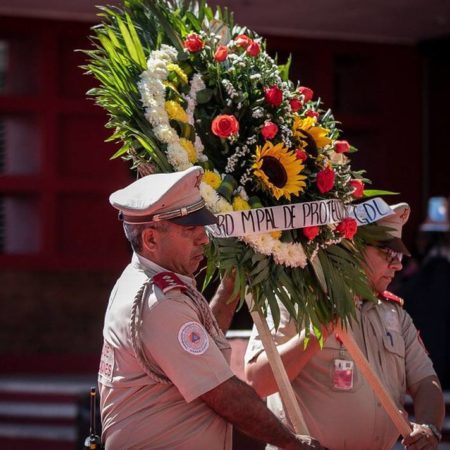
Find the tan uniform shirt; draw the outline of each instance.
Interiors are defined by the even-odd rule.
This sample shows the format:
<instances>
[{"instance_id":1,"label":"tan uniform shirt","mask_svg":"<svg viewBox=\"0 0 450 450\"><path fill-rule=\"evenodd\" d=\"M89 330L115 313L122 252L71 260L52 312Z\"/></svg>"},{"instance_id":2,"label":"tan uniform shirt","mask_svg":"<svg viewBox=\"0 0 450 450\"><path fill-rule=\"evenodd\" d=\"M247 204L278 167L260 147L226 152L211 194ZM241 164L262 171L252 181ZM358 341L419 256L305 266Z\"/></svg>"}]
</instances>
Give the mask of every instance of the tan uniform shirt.
<instances>
[{"instance_id":1,"label":"tan uniform shirt","mask_svg":"<svg viewBox=\"0 0 450 450\"><path fill-rule=\"evenodd\" d=\"M352 361L351 357L333 334L326 341L323 349L315 354L297 377L292 382L294 390L310 434L320 441L322 445L333 450L390 450L396 442L399 434L368 384L353 363L353 387L348 390L336 389L335 360ZM417 332L409 315L398 305L381 299L378 304L363 302L357 308L357 322L353 322L351 332L373 369L377 373L395 402L402 410L407 387L434 373L432 363L418 339ZM286 309L280 304L281 314L280 326L277 331L273 330L273 322L269 319L277 345L283 344L297 334L296 328ZM245 357L246 363L255 357L264 349L254 329ZM268 398L268 404L278 417L285 418L278 393Z\"/></svg>"},{"instance_id":2,"label":"tan uniform shirt","mask_svg":"<svg viewBox=\"0 0 450 450\"><path fill-rule=\"evenodd\" d=\"M222 333L214 341L200 323L198 314L190 298L177 289L172 290L165 294L155 285L145 303L143 314L143 341L146 357L170 379L173 384L164 384L153 380L146 374L136 358L131 342L130 326L131 320L131 308L134 296L145 281L157 273L166 270L135 254L132 263L126 268L113 289L106 314L103 334L104 344L99 373L99 379L103 436L107 450L155 449L183 449L226 450L231 449L231 426L198 398L234 375L228 365L231 349ZM180 275L176 275L185 283L193 284L193 279ZM195 333L195 340L186 339L192 329Z\"/></svg>"}]
</instances>

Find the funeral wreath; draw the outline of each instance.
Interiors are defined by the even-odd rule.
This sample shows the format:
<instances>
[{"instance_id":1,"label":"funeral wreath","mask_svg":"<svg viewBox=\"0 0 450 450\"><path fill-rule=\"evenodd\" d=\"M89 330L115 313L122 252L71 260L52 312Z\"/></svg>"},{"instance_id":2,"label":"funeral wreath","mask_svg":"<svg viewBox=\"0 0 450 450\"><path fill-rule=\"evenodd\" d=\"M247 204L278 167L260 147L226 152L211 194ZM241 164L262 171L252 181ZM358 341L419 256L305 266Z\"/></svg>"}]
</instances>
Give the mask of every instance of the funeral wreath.
<instances>
[{"instance_id":1,"label":"funeral wreath","mask_svg":"<svg viewBox=\"0 0 450 450\"><path fill-rule=\"evenodd\" d=\"M125 158L141 175L184 170L192 165L201 165L204 169L201 192L208 208L219 216L221 225L214 231L207 252L206 282L210 281L217 271L226 272L236 269L236 290L250 290L257 307L264 311L268 304L277 324L279 315L276 299L280 299L298 324L312 327L320 335L319 325L338 317L347 320L354 312L354 296L373 297L360 263L362 244L384 237L385 230L372 224L358 226L358 217L349 213L352 203L377 192L364 189L368 181L363 172L352 170L349 155L357 150L340 136L339 124L310 87L290 80L288 76L290 61L281 64L267 53L265 40L249 29L234 24L233 15L226 9L213 9L204 2L189 2L178 0L124 0L121 7L100 7L101 23L93 28L92 49L85 51L89 60L85 67L100 83L88 92L110 115L106 126L112 130L109 140L120 143L120 149L112 156ZM234 235L228 224L238 219L246 230Z\"/></svg>"}]
</instances>

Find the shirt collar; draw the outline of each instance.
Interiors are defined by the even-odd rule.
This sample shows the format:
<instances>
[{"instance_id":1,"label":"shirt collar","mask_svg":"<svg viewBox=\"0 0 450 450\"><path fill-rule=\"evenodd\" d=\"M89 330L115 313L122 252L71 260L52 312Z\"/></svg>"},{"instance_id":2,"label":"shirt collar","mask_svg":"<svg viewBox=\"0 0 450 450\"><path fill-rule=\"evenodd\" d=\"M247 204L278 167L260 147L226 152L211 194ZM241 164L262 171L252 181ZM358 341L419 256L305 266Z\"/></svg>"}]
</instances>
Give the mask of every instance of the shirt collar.
<instances>
[{"instance_id":1,"label":"shirt collar","mask_svg":"<svg viewBox=\"0 0 450 450\"><path fill-rule=\"evenodd\" d=\"M132 262L133 266L139 268L151 276L161 272L172 272L186 284L192 287L196 288L196 284L195 279L188 276L171 271L140 255L136 253L133 253Z\"/></svg>"}]
</instances>

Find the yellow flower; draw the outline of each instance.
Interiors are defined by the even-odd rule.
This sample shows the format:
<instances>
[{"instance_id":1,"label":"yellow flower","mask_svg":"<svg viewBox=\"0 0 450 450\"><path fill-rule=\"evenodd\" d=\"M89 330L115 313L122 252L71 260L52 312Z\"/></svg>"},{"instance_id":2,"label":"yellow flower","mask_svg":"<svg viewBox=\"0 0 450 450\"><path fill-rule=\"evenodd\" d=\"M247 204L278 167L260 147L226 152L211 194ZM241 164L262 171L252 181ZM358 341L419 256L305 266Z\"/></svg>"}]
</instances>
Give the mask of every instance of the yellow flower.
<instances>
[{"instance_id":1,"label":"yellow flower","mask_svg":"<svg viewBox=\"0 0 450 450\"><path fill-rule=\"evenodd\" d=\"M165 108L170 119L178 120L178 121L186 123L188 122L188 116L187 114L180 104L175 101L171 100L165 102Z\"/></svg>"},{"instance_id":2,"label":"yellow flower","mask_svg":"<svg viewBox=\"0 0 450 450\"><path fill-rule=\"evenodd\" d=\"M233 210L237 211L242 210L249 210L250 208L250 206L248 202L241 197L239 196L235 196L232 203L233 209Z\"/></svg>"},{"instance_id":3,"label":"yellow flower","mask_svg":"<svg viewBox=\"0 0 450 450\"><path fill-rule=\"evenodd\" d=\"M221 184L222 181L220 175L214 172L209 170L205 170L204 175L203 173L202 181L210 186L216 190L218 189Z\"/></svg>"},{"instance_id":4,"label":"yellow flower","mask_svg":"<svg viewBox=\"0 0 450 450\"><path fill-rule=\"evenodd\" d=\"M254 171L255 176L260 179L263 185L268 188L277 200L283 196L290 200L291 194L296 195L303 191L306 185L303 180L307 178L300 174L304 168L301 160L296 158L295 153L290 151L281 143L274 145L268 140L263 147L257 146L255 162L252 167Z\"/></svg>"},{"instance_id":5,"label":"yellow flower","mask_svg":"<svg viewBox=\"0 0 450 450\"><path fill-rule=\"evenodd\" d=\"M270 232L270 233L273 239L279 240L282 234L282 232L280 231L274 231Z\"/></svg>"},{"instance_id":6,"label":"yellow flower","mask_svg":"<svg viewBox=\"0 0 450 450\"><path fill-rule=\"evenodd\" d=\"M167 69L170 71L175 72L179 79L185 84L189 83L188 82L188 77L186 73L181 69L179 65L172 63L167 65Z\"/></svg>"},{"instance_id":7,"label":"yellow flower","mask_svg":"<svg viewBox=\"0 0 450 450\"><path fill-rule=\"evenodd\" d=\"M292 129L294 137L300 140L301 146L310 153L317 154L319 149L323 148L327 145L331 144L332 140L328 137L329 130L325 128L316 125L317 121L316 117L307 117L303 119L300 116L296 115Z\"/></svg>"},{"instance_id":8,"label":"yellow flower","mask_svg":"<svg viewBox=\"0 0 450 450\"><path fill-rule=\"evenodd\" d=\"M189 140L184 138L180 138L180 144L184 149L186 152L188 156L189 161L193 164L197 161L197 154L193 143Z\"/></svg>"}]
</instances>

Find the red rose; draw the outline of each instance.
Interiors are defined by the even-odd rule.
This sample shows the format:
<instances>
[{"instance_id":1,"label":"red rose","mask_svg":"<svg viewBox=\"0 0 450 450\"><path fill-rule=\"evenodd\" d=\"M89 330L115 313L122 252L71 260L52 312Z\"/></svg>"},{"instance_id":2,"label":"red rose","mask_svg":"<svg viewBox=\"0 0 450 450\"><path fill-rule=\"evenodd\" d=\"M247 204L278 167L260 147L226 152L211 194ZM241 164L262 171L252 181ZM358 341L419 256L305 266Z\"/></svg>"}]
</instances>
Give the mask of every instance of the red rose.
<instances>
[{"instance_id":1,"label":"red rose","mask_svg":"<svg viewBox=\"0 0 450 450\"><path fill-rule=\"evenodd\" d=\"M218 46L214 54L214 59L219 62L221 62L225 61L228 55L228 49L225 45L222 45Z\"/></svg>"},{"instance_id":2,"label":"red rose","mask_svg":"<svg viewBox=\"0 0 450 450\"><path fill-rule=\"evenodd\" d=\"M338 153L346 153L349 151L350 147L348 141L344 140L338 140L336 141L335 142L335 152Z\"/></svg>"},{"instance_id":3,"label":"red rose","mask_svg":"<svg viewBox=\"0 0 450 450\"><path fill-rule=\"evenodd\" d=\"M308 227L305 227L302 229L303 233L310 241L314 239L319 233L320 232L320 228L317 226L312 226Z\"/></svg>"},{"instance_id":4,"label":"red rose","mask_svg":"<svg viewBox=\"0 0 450 450\"><path fill-rule=\"evenodd\" d=\"M261 129L261 133L266 140L269 139L273 139L276 135L278 132L278 127L275 123L268 121L270 122L265 122L265 123Z\"/></svg>"},{"instance_id":5,"label":"red rose","mask_svg":"<svg viewBox=\"0 0 450 450\"><path fill-rule=\"evenodd\" d=\"M265 88L265 98L267 102L271 105L275 107L279 107L282 102L283 98L283 94L281 90L277 86L273 86L269 88Z\"/></svg>"},{"instance_id":6,"label":"red rose","mask_svg":"<svg viewBox=\"0 0 450 450\"><path fill-rule=\"evenodd\" d=\"M312 110L307 110L305 114L307 115L305 116L312 117L316 117L316 119L319 115L319 113Z\"/></svg>"},{"instance_id":7,"label":"red rose","mask_svg":"<svg viewBox=\"0 0 450 450\"><path fill-rule=\"evenodd\" d=\"M304 96L304 101L305 103L309 101L313 98L313 90L312 90L309 88L304 86L300 86L298 89L298 92Z\"/></svg>"},{"instance_id":8,"label":"red rose","mask_svg":"<svg viewBox=\"0 0 450 450\"><path fill-rule=\"evenodd\" d=\"M218 115L212 122L211 127L212 133L221 138L226 138L238 133L239 129L239 123L236 118L232 115Z\"/></svg>"},{"instance_id":9,"label":"red rose","mask_svg":"<svg viewBox=\"0 0 450 450\"><path fill-rule=\"evenodd\" d=\"M363 182L361 180L357 179L352 179L351 181L350 179L350 184L354 189L352 193L352 196L355 198L360 198L363 196L364 188L365 187Z\"/></svg>"},{"instance_id":10,"label":"red rose","mask_svg":"<svg viewBox=\"0 0 450 450\"><path fill-rule=\"evenodd\" d=\"M299 99L295 98L291 99L289 103L290 103L291 109L294 113L298 111L298 110L302 108L302 103Z\"/></svg>"},{"instance_id":11,"label":"red rose","mask_svg":"<svg viewBox=\"0 0 450 450\"><path fill-rule=\"evenodd\" d=\"M302 149L298 149L295 151L295 155L298 160L305 161L308 157L307 152Z\"/></svg>"},{"instance_id":12,"label":"red rose","mask_svg":"<svg viewBox=\"0 0 450 450\"><path fill-rule=\"evenodd\" d=\"M237 46L238 46L245 49L251 44L253 43L253 40L247 36L242 34L237 36L236 37L234 40Z\"/></svg>"},{"instance_id":13,"label":"red rose","mask_svg":"<svg viewBox=\"0 0 450 450\"><path fill-rule=\"evenodd\" d=\"M332 169L328 168L321 170L317 175L316 183L318 188L321 193L325 193L329 191L333 188L334 184L335 177L335 173Z\"/></svg>"},{"instance_id":14,"label":"red rose","mask_svg":"<svg viewBox=\"0 0 450 450\"><path fill-rule=\"evenodd\" d=\"M356 233L357 231L357 223L355 219L349 217L344 219L337 225L336 230L341 234L347 239L352 239Z\"/></svg>"},{"instance_id":15,"label":"red rose","mask_svg":"<svg viewBox=\"0 0 450 450\"><path fill-rule=\"evenodd\" d=\"M184 46L188 51L192 53L197 52L203 49L204 45L204 43L198 34L194 33L190 33L186 38L184 42Z\"/></svg>"},{"instance_id":16,"label":"red rose","mask_svg":"<svg viewBox=\"0 0 450 450\"><path fill-rule=\"evenodd\" d=\"M249 55L253 57L254 57L258 56L260 52L260 48L259 44L253 41L252 41L250 45L247 47L246 52Z\"/></svg>"}]
</instances>

